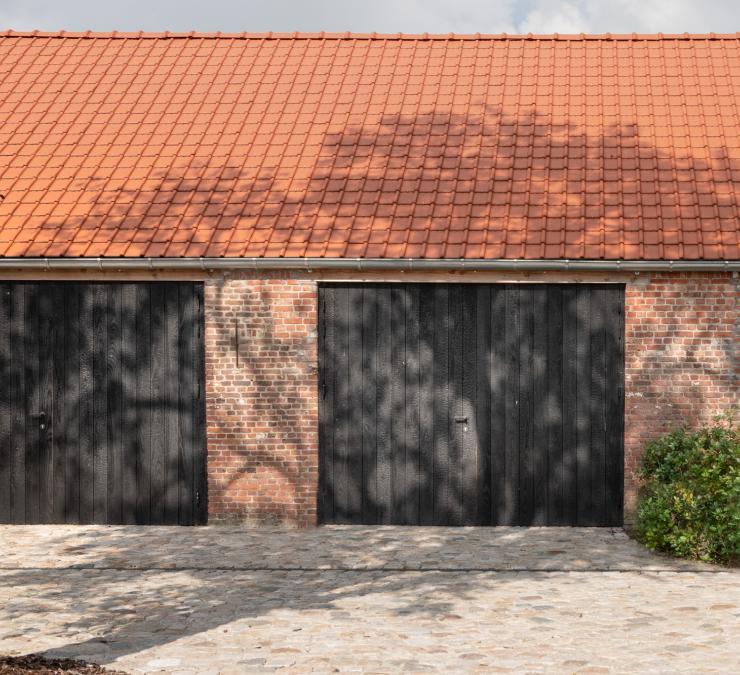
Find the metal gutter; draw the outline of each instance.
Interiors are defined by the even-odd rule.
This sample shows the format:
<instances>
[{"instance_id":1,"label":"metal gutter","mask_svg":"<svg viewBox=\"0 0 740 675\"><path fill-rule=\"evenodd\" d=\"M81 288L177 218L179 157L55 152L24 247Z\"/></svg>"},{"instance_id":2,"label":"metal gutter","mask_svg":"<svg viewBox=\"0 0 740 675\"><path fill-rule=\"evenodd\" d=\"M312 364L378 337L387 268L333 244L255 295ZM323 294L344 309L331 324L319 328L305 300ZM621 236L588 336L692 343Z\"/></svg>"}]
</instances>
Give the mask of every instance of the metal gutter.
<instances>
[{"instance_id":1,"label":"metal gutter","mask_svg":"<svg viewBox=\"0 0 740 675\"><path fill-rule=\"evenodd\" d=\"M715 271L740 272L740 260L572 260L472 259L425 259L411 258L389 259L339 258L202 258L0 258L0 270L92 270L96 271L115 270L202 270L209 271L247 269L258 270L327 270L331 269L363 271L376 270L417 271L425 270L470 271L499 270L512 271L608 271L646 272L653 271Z\"/></svg>"}]
</instances>

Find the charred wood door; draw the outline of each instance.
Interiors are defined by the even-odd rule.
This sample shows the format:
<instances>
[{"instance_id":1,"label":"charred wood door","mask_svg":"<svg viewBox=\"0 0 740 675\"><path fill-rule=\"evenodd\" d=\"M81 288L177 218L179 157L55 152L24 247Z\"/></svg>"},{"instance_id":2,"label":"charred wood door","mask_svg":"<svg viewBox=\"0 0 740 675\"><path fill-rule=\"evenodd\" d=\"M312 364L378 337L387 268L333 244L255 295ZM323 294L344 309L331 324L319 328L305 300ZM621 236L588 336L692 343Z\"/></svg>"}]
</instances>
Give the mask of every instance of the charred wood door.
<instances>
[{"instance_id":1,"label":"charred wood door","mask_svg":"<svg viewBox=\"0 0 740 675\"><path fill-rule=\"evenodd\" d=\"M85 523L202 524L207 518L204 374L204 337L203 288L201 283L136 283L0 282L0 523Z\"/></svg>"},{"instance_id":2,"label":"charred wood door","mask_svg":"<svg viewBox=\"0 0 740 675\"><path fill-rule=\"evenodd\" d=\"M319 292L320 446L319 519L328 523L377 523L422 525L555 525L612 526L622 524L623 462L623 287L619 285L429 284L324 284Z\"/></svg>"}]
</instances>

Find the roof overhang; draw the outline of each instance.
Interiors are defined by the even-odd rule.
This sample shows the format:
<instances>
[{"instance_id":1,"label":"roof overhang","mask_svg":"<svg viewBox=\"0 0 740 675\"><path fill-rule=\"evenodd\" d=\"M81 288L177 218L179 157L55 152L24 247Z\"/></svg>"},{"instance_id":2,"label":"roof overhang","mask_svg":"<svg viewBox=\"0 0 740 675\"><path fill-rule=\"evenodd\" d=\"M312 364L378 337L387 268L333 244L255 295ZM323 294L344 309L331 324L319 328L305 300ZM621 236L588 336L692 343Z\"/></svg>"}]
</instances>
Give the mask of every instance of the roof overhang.
<instances>
[{"instance_id":1,"label":"roof overhang","mask_svg":"<svg viewBox=\"0 0 740 675\"><path fill-rule=\"evenodd\" d=\"M632 272L673 271L740 272L740 260L623 260L473 259L428 259L410 258L388 259L346 258L202 258L0 258L0 270L93 270L97 271L114 270L199 270L210 271L243 269L262 270L340 270L453 271L467 270L472 271L502 270L509 271L615 271Z\"/></svg>"}]
</instances>

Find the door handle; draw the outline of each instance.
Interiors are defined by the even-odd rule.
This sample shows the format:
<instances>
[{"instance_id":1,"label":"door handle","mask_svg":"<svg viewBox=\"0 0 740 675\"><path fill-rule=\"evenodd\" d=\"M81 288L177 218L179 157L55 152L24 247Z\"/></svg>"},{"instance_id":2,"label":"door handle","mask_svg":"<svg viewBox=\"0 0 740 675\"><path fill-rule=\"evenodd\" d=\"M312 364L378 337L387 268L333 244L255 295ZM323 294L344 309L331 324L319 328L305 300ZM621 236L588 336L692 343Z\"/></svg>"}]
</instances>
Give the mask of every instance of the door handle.
<instances>
[{"instance_id":1,"label":"door handle","mask_svg":"<svg viewBox=\"0 0 740 675\"><path fill-rule=\"evenodd\" d=\"M46 426L46 414L43 410L39 412L30 414L30 418L34 420L39 420L39 429L44 430Z\"/></svg>"},{"instance_id":2,"label":"door handle","mask_svg":"<svg viewBox=\"0 0 740 675\"><path fill-rule=\"evenodd\" d=\"M462 423L467 424L468 422L468 417L466 416L461 416L459 417L455 417L454 420L457 423Z\"/></svg>"}]
</instances>

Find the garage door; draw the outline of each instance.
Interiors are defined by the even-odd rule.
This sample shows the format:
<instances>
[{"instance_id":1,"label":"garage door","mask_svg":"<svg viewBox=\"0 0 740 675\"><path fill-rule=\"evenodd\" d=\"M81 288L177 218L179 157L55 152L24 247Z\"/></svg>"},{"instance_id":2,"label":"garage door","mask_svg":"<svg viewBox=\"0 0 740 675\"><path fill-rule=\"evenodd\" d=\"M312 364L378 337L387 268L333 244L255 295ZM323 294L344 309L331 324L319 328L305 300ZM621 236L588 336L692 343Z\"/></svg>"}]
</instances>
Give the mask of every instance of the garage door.
<instances>
[{"instance_id":1,"label":"garage door","mask_svg":"<svg viewBox=\"0 0 740 675\"><path fill-rule=\"evenodd\" d=\"M97 523L186 524L205 523L207 516L204 413L203 288L199 283L0 283L0 521L7 523Z\"/></svg>"},{"instance_id":2,"label":"garage door","mask_svg":"<svg viewBox=\"0 0 740 675\"><path fill-rule=\"evenodd\" d=\"M379 523L431 525L619 525L622 521L623 431L623 286L613 285L326 284L320 287L319 349L320 371L320 521L331 523Z\"/></svg>"}]
</instances>

